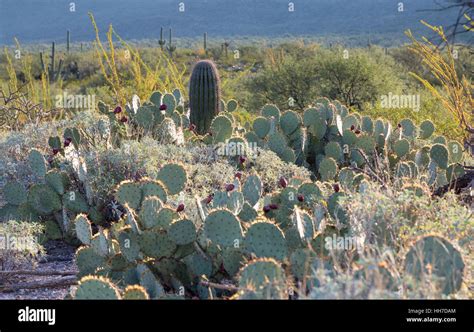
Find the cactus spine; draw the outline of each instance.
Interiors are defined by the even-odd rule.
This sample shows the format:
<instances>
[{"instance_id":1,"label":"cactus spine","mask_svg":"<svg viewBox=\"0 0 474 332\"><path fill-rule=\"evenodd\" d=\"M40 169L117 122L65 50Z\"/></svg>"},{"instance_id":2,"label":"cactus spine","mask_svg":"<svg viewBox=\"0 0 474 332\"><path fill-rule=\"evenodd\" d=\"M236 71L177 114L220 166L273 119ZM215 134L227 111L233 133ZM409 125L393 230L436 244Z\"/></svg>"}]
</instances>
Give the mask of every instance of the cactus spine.
<instances>
[{"instance_id":1,"label":"cactus spine","mask_svg":"<svg viewBox=\"0 0 474 332\"><path fill-rule=\"evenodd\" d=\"M191 123L195 124L198 134L205 134L209 129L212 121L220 111L220 78L215 64L209 60L204 60L198 62L195 66L192 73L190 81L190 89L189 93L190 99L190 107L191 111L190 116Z\"/></svg>"}]
</instances>

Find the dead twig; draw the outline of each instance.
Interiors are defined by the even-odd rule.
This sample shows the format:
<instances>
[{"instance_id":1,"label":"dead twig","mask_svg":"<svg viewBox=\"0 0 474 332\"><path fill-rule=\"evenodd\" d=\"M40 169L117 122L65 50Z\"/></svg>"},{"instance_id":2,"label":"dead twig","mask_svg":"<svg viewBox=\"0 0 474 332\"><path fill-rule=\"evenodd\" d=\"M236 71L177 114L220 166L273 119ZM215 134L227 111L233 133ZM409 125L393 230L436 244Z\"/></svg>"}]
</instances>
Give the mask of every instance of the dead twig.
<instances>
[{"instance_id":1,"label":"dead twig","mask_svg":"<svg viewBox=\"0 0 474 332\"><path fill-rule=\"evenodd\" d=\"M50 288L67 287L72 286L77 284L77 278L74 276L68 276L63 278L55 280L40 281L34 282L30 282L20 283L12 285L6 285L0 286L0 292L13 292L22 289L31 289Z\"/></svg>"},{"instance_id":2,"label":"dead twig","mask_svg":"<svg viewBox=\"0 0 474 332\"><path fill-rule=\"evenodd\" d=\"M78 273L74 271L42 271L22 270L13 270L11 271L0 271L0 277L6 275L25 275L46 276L61 276L74 275L74 276Z\"/></svg>"}]
</instances>

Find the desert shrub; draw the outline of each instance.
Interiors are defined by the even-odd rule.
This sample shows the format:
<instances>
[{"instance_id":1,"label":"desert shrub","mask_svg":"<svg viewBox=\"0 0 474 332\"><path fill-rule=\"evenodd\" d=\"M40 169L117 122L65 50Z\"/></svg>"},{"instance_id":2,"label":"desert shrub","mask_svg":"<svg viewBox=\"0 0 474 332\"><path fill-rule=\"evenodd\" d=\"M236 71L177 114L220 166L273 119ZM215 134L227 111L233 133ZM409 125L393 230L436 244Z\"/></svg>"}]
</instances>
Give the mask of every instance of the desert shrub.
<instances>
[{"instance_id":1,"label":"desert shrub","mask_svg":"<svg viewBox=\"0 0 474 332\"><path fill-rule=\"evenodd\" d=\"M474 218L471 212L454 194L450 194L443 198L433 198L429 195L423 195L411 189L396 188L390 187L382 190L376 183L372 183L362 192L354 193L343 203L348 208L350 223L358 234L366 239L369 245L374 238L381 239L384 234L376 233L388 231L385 235L390 236L392 242L401 247L406 245L416 237L432 233L438 233L454 241L458 240L460 245L468 245L474 238ZM409 188L422 188L421 184L412 184Z\"/></svg>"},{"instance_id":2,"label":"desert shrub","mask_svg":"<svg viewBox=\"0 0 474 332\"><path fill-rule=\"evenodd\" d=\"M250 77L246 85L247 90L254 92L250 99L247 108L256 110L258 106L269 102L277 105L280 109L285 109L289 108L288 98L293 98L295 103L295 108L302 110L306 107L319 95L319 91L317 83L317 67L314 58L309 58L298 60L293 56L284 56L282 59L272 60L266 64L265 69L260 73L252 77Z\"/></svg>"},{"instance_id":3,"label":"desert shrub","mask_svg":"<svg viewBox=\"0 0 474 332\"><path fill-rule=\"evenodd\" d=\"M392 58L383 54L381 49L373 48L369 50L355 49L345 50L341 48L329 49L318 49L313 46L296 48L292 52L274 51L267 59L264 70L247 81L247 89L254 92L252 99L247 101L251 110L255 104L273 103L283 109L293 108L301 110L311 105L317 97L322 96L340 100L348 106L353 106L362 109L365 102L375 102L381 95L389 92L396 93L401 90L403 84L396 70L396 65ZM291 96L294 100L294 107L289 107L288 100Z\"/></svg>"},{"instance_id":4,"label":"desert shrub","mask_svg":"<svg viewBox=\"0 0 474 332\"><path fill-rule=\"evenodd\" d=\"M347 209L350 227L350 231L345 237L359 237L364 239L364 245L357 251L356 264L349 268L336 268L327 262L321 261L314 262L312 273L305 282L311 289L307 296L313 299L366 299L395 298L444 298L435 275L427 276L422 283L413 281L413 276L404 270L405 255L414 241L424 236L437 234L450 241L461 253L467 266L473 261L472 252L472 245L474 233L474 219L471 211L453 193L441 198L434 198L405 189L384 188L371 182L363 191L349 193L340 203ZM472 278L471 272L468 268L465 272L465 284L455 296L457 298L469 298L469 290L467 286ZM384 237L388 241L381 241Z\"/></svg>"},{"instance_id":5,"label":"desert shrub","mask_svg":"<svg viewBox=\"0 0 474 332\"><path fill-rule=\"evenodd\" d=\"M265 191L270 192L276 190L278 187L278 182L281 177L289 178L293 178L293 177L306 180L310 180L311 176L311 172L307 168L296 166L295 164L282 161L273 151L260 149L258 155L255 159L255 163L254 167L256 172L260 175L265 186Z\"/></svg>"},{"instance_id":6,"label":"desert shrub","mask_svg":"<svg viewBox=\"0 0 474 332\"><path fill-rule=\"evenodd\" d=\"M317 57L317 66L318 84L321 86L320 91L320 96L326 96L332 99L341 100L346 106L354 106L362 110L364 102L375 102L380 96L389 92L396 93L401 90L402 83L395 69L395 62L389 57L384 55L379 48L371 48L369 51L356 49L352 50L335 49L322 51Z\"/></svg>"}]
</instances>

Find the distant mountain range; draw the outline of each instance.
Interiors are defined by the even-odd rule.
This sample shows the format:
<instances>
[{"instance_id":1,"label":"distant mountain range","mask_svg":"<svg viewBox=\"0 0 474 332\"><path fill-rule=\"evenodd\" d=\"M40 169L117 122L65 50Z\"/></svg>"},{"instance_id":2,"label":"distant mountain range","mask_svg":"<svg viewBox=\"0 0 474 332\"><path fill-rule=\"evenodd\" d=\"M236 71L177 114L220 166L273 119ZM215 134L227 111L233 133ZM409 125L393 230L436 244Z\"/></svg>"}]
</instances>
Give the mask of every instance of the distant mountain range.
<instances>
[{"instance_id":1,"label":"distant mountain range","mask_svg":"<svg viewBox=\"0 0 474 332\"><path fill-rule=\"evenodd\" d=\"M0 44L12 44L15 35L23 43L49 42L55 40L60 43L65 41L66 30L71 30L72 41L89 41L94 38L94 32L87 13L92 11L101 31L105 31L110 23L124 39L158 39L160 27L172 28L175 37L190 37L201 36L206 31L210 37L255 36L269 37L300 36L332 36L385 35L389 38L403 36L403 31L409 28L418 32L422 27L419 21L423 19L433 24L446 26L453 23L456 12L425 12L420 10L437 8L433 0L293 0L294 11L290 12L290 1L286 0L67 0L0 0ZM184 3L184 12L179 11L180 2ZM71 2L75 4L75 12L70 11ZM403 11L399 12L399 3L404 3Z\"/></svg>"}]
</instances>

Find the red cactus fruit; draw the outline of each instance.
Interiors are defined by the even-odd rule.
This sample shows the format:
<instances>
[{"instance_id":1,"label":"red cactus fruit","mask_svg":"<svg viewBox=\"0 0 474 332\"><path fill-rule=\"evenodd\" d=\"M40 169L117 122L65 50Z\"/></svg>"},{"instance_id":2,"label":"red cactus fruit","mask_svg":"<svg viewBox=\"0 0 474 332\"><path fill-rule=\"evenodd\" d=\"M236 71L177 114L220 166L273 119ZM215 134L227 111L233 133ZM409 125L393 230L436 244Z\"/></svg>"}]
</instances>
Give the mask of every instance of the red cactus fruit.
<instances>
[{"instance_id":1,"label":"red cactus fruit","mask_svg":"<svg viewBox=\"0 0 474 332\"><path fill-rule=\"evenodd\" d=\"M353 125L351 125L350 129L352 132L355 128L355 126Z\"/></svg>"},{"instance_id":2,"label":"red cactus fruit","mask_svg":"<svg viewBox=\"0 0 474 332\"><path fill-rule=\"evenodd\" d=\"M298 194L297 197L298 201L300 202L304 202L304 195L302 194Z\"/></svg>"},{"instance_id":3,"label":"red cactus fruit","mask_svg":"<svg viewBox=\"0 0 474 332\"><path fill-rule=\"evenodd\" d=\"M184 203L180 203L177 208L176 211L178 212L182 212L185 208L185 207Z\"/></svg>"},{"instance_id":4,"label":"red cactus fruit","mask_svg":"<svg viewBox=\"0 0 474 332\"><path fill-rule=\"evenodd\" d=\"M335 192L339 192L340 190L339 184L335 183L333 187Z\"/></svg>"},{"instance_id":5,"label":"red cactus fruit","mask_svg":"<svg viewBox=\"0 0 474 332\"><path fill-rule=\"evenodd\" d=\"M238 178L240 180L242 176L242 173L241 172L237 172L236 174L235 172L235 178Z\"/></svg>"},{"instance_id":6,"label":"red cactus fruit","mask_svg":"<svg viewBox=\"0 0 474 332\"><path fill-rule=\"evenodd\" d=\"M233 190L234 190L235 187L234 184L227 184L225 188L227 192L229 192Z\"/></svg>"},{"instance_id":7,"label":"red cactus fruit","mask_svg":"<svg viewBox=\"0 0 474 332\"><path fill-rule=\"evenodd\" d=\"M286 188L288 184L287 180L283 177L282 176L279 180L279 184L282 188Z\"/></svg>"}]
</instances>

